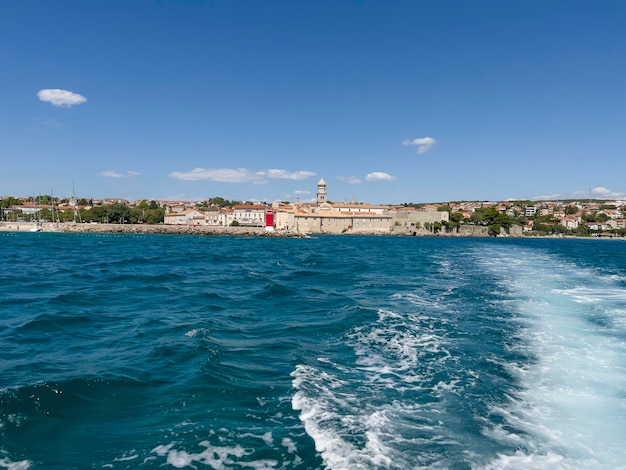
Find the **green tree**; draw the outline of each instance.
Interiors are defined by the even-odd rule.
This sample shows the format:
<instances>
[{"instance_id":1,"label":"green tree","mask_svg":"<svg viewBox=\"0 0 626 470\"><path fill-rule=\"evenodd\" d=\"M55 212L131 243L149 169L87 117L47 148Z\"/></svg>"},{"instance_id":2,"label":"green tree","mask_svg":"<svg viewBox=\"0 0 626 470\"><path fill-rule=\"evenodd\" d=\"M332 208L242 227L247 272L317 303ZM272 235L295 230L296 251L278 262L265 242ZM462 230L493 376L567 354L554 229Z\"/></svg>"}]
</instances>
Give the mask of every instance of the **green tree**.
<instances>
[{"instance_id":1,"label":"green tree","mask_svg":"<svg viewBox=\"0 0 626 470\"><path fill-rule=\"evenodd\" d=\"M597 222L597 213L589 212L590 213L585 213L581 216L582 220L586 221L587 222Z\"/></svg>"},{"instance_id":2,"label":"green tree","mask_svg":"<svg viewBox=\"0 0 626 470\"><path fill-rule=\"evenodd\" d=\"M591 231L588 225L583 223L580 223L574 232L577 236L589 236L591 235Z\"/></svg>"},{"instance_id":3,"label":"green tree","mask_svg":"<svg viewBox=\"0 0 626 470\"><path fill-rule=\"evenodd\" d=\"M541 235L545 235L550 234L552 230L550 225L540 222L535 222L533 225L533 229L532 231L536 234Z\"/></svg>"},{"instance_id":4,"label":"green tree","mask_svg":"<svg viewBox=\"0 0 626 470\"><path fill-rule=\"evenodd\" d=\"M452 221L458 225L464 220L464 214L461 212L451 212L449 217L451 222Z\"/></svg>"},{"instance_id":5,"label":"green tree","mask_svg":"<svg viewBox=\"0 0 626 470\"><path fill-rule=\"evenodd\" d=\"M138 207L132 207L134 208L130 208L130 214L129 219L130 223L135 224L143 222L143 215L145 211L145 210L141 209Z\"/></svg>"},{"instance_id":6,"label":"green tree","mask_svg":"<svg viewBox=\"0 0 626 470\"><path fill-rule=\"evenodd\" d=\"M503 213L494 207L478 208L472 215L472 221L481 225L488 226L489 234L492 236L496 236L501 233L502 227L509 228L513 223L513 219L505 213Z\"/></svg>"},{"instance_id":7,"label":"green tree","mask_svg":"<svg viewBox=\"0 0 626 470\"><path fill-rule=\"evenodd\" d=\"M66 209L64 210L59 210L56 215L57 215L58 220L62 222L67 222L72 221L74 217L74 213L73 209ZM83 211L81 211L82 215Z\"/></svg>"},{"instance_id":8,"label":"green tree","mask_svg":"<svg viewBox=\"0 0 626 470\"><path fill-rule=\"evenodd\" d=\"M482 209L477 209L471 214L470 218L470 222L477 225L482 225L484 218L484 214Z\"/></svg>"},{"instance_id":9,"label":"green tree","mask_svg":"<svg viewBox=\"0 0 626 470\"><path fill-rule=\"evenodd\" d=\"M115 203L108 208L109 221L112 223L121 223L119 224L129 223L130 219L131 212L129 208L125 204L119 203Z\"/></svg>"},{"instance_id":10,"label":"green tree","mask_svg":"<svg viewBox=\"0 0 626 470\"><path fill-rule=\"evenodd\" d=\"M8 207L20 205L24 205L23 204L22 200L16 198L11 196L8 197L3 199L2 200L2 207Z\"/></svg>"},{"instance_id":11,"label":"green tree","mask_svg":"<svg viewBox=\"0 0 626 470\"><path fill-rule=\"evenodd\" d=\"M40 210L38 215L39 219L43 220L44 221L52 221L52 211L49 209L45 208Z\"/></svg>"},{"instance_id":12,"label":"green tree","mask_svg":"<svg viewBox=\"0 0 626 470\"><path fill-rule=\"evenodd\" d=\"M81 219L86 222L108 222L109 218L107 212L107 207L101 206L95 206L88 210L81 210L80 213ZM66 213L73 218L73 212L67 209ZM72 218L68 220L73 220Z\"/></svg>"},{"instance_id":13,"label":"green tree","mask_svg":"<svg viewBox=\"0 0 626 470\"><path fill-rule=\"evenodd\" d=\"M4 199L0 199L0 220L8 220L9 207L11 207L11 204L9 204L8 198L2 198Z\"/></svg>"},{"instance_id":14,"label":"green tree","mask_svg":"<svg viewBox=\"0 0 626 470\"><path fill-rule=\"evenodd\" d=\"M215 205L219 207L228 207L231 205L230 202L225 199L221 197L215 197L210 199L211 204Z\"/></svg>"},{"instance_id":15,"label":"green tree","mask_svg":"<svg viewBox=\"0 0 626 470\"><path fill-rule=\"evenodd\" d=\"M565 213L569 215L575 214L578 213L579 210L577 206L571 205L567 205L565 209Z\"/></svg>"},{"instance_id":16,"label":"green tree","mask_svg":"<svg viewBox=\"0 0 626 470\"><path fill-rule=\"evenodd\" d=\"M52 201L52 200L51 196L47 195L41 195L37 196L33 196L30 200L35 204L42 205L50 205Z\"/></svg>"},{"instance_id":17,"label":"green tree","mask_svg":"<svg viewBox=\"0 0 626 470\"><path fill-rule=\"evenodd\" d=\"M442 220L440 223L444 227L446 232L449 233L455 231L456 227L457 229L457 224L451 221Z\"/></svg>"},{"instance_id":18,"label":"green tree","mask_svg":"<svg viewBox=\"0 0 626 470\"><path fill-rule=\"evenodd\" d=\"M159 224L164 222L165 208L158 208L156 209L152 209L145 211L144 217L144 221L149 224Z\"/></svg>"}]
</instances>

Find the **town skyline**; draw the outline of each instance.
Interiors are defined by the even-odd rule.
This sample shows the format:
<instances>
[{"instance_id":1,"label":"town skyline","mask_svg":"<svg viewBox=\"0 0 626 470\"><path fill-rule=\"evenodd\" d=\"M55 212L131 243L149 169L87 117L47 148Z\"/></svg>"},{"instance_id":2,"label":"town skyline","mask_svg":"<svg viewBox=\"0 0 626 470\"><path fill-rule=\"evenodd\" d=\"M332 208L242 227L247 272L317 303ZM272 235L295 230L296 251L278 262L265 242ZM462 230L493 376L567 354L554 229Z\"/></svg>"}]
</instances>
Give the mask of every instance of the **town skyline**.
<instances>
[{"instance_id":1,"label":"town skyline","mask_svg":"<svg viewBox=\"0 0 626 470\"><path fill-rule=\"evenodd\" d=\"M453 201L430 203L395 205L331 201L327 199L327 184L323 178L317 184L316 202L275 202L271 204L227 200L218 196L201 202L144 200L131 202L121 199L88 200L84 198L54 200L48 195L37 198L0 198L0 228L4 230L19 229L19 223L29 222L33 225L31 231L49 230L90 231L79 226L104 224L97 231L119 231L118 224L151 224L153 233L180 233L153 227L163 225L181 227L182 233L209 227L271 227L286 235L315 233L342 234L487 236L517 236L528 235L626 237L626 201L603 200L519 201Z\"/></svg>"},{"instance_id":2,"label":"town skyline","mask_svg":"<svg viewBox=\"0 0 626 470\"><path fill-rule=\"evenodd\" d=\"M102 197L94 197L84 194L60 194L55 191L12 194L0 194L0 200L14 198L24 201L36 202L39 197L51 197L58 201L83 200L109 203L120 202L135 204L145 201L156 201L162 203L168 203L184 202L192 204L205 202L218 198L234 202L271 205L275 203L287 202L316 203L316 194L314 190L297 192L292 199L283 199L269 200L254 198L249 199L237 198L231 199L217 194L210 196L195 199L140 197L136 199L129 197L110 195ZM590 189L587 193L581 191L561 197L547 198L549 196L542 196L537 198L501 199L473 199L463 198L421 201L412 201L392 202L368 200L344 199L329 197L329 203L366 204L396 206L409 204L424 205L430 205L454 203L513 203L517 202L544 203L551 203L583 201L611 202L626 204L626 194L617 194L609 191L604 187Z\"/></svg>"},{"instance_id":3,"label":"town skyline","mask_svg":"<svg viewBox=\"0 0 626 470\"><path fill-rule=\"evenodd\" d=\"M192 204L206 202L217 198L240 203L261 204L272 205L273 203L288 202L315 203L316 199L314 191L301 192L292 199L283 199L269 200L254 198L248 199L235 197L231 199L217 194L212 196L193 199L176 198L172 199L166 198L140 197L136 199L120 196L91 197L83 194L72 195L64 194L58 194L53 190L46 193L18 194L0 194L0 200L12 198L35 202L42 197L47 198L51 197L58 201L82 200L109 203L120 202L135 204L145 201L154 201L162 203L168 203L184 202ZM626 194L615 197L602 197L594 194L603 194L590 191L585 195L581 190L575 194L565 195L551 199L542 198L512 199L471 199L465 198L418 201L404 201L397 203L381 201L329 198L329 202L333 203L354 204L368 204L392 206L397 206L409 204L420 204L427 205L456 203L513 203L517 202L544 203L551 203L585 201L609 202L626 204Z\"/></svg>"}]
</instances>

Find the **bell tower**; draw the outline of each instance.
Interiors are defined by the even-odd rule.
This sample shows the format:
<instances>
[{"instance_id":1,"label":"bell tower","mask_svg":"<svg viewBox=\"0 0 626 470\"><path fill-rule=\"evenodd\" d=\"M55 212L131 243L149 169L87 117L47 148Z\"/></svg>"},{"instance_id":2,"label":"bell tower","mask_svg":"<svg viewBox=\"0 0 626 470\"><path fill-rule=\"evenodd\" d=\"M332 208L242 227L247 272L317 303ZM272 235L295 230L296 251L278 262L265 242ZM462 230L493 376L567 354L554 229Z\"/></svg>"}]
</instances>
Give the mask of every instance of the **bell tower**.
<instances>
[{"instance_id":1,"label":"bell tower","mask_svg":"<svg viewBox=\"0 0 626 470\"><path fill-rule=\"evenodd\" d=\"M322 177L317 184L317 204L319 205L327 203L326 183Z\"/></svg>"}]
</instances>

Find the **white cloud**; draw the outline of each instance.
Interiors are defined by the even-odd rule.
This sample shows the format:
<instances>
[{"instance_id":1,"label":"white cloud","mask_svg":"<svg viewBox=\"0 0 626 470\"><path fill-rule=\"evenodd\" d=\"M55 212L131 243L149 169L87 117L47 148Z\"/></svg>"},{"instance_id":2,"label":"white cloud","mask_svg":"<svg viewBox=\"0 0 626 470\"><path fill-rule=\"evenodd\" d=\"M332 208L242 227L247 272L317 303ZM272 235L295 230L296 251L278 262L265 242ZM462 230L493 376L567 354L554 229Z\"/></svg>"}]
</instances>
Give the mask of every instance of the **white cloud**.
<instances>
[{"instance_id":1,"label":"white cloud","mask_svg":"<svg viewBox=\"0 0 626 470\"><path fill-rule=\"evenodd\" d=\"M538 196L533 197L532 200L555 200L560 199L562 195L558 193L552 193L554 194L550 194Z\"/></svg>"},{"instance_id":2,"label":"white cloud","mask_svg":"<svg viewBox=\"0 0 626 470\"><path fill-rule=\"evenodd\" d=\"M561 194L563 193L557 193L538 196L531 198L534 200L552 200L575 199L622 199L626 198L626 193L613 191L603 186L599 186L586 191L575 191L571 193Z\"/></svg>"},{"instance_id":3,"label":"white cloud","mask_svg":"<svg viewBox=\"0 0 626 470\"><path fill-rule=\"evenodd\" d=\"M140 173L133 171L126 171L125 173L121 173L114 171L110 170L107 170L100 172L96 175L103 177L116 178L130 178L141 175L140 174Z\"/></svg>"},{"instance_id":4,"label":"white cloud","mask_svg":"<svg viewBox=\"0 0 626 470\"><path fill-rule=\"evenodd\" d=\"M599 196L606 196L611 194L613 192L607 188L600 186L593 188L590 191L591 194Z\"/></svg>"},{"instance_id":5,"label":"white cloud","mask_svg":"<svg viewBox=\"0 0 626 470\"><path fill-rule=\"evenodd\" d=\"M316 174L308 171L303 171L289 172L285 170L273 169L258 171L253 171L243 168L231 169L227 168L215 169L209 169L198 167L186 172L178 171L170 173L169 176L176 179L187 181L193 181L208 180L226 183L242 183L265 184L271 179L285 179L300 180L308 178Z\"/></svg>"},{"instance_id":6,"label":"white cloud","mask_svg":"<svg viewBox=\"0 0 626 470\"><path fill-rule=\"evenodd\" d=\"M346 183L353 184L359 184L363 181L361 179L355 176L343 177L344 176L339 176L336 178L340 181L345 181Z\"/></svg>"},{"instance_id":7,"label":"white cloud","mask_svg":"<svg viewBox=\"0 0 626 470\"><path fill-rule=\"evenodd\" d=\"M261 179L248 170L242 168L236 169L209 169L198 167L190 171L186 172L177 171L169 174L170 177L185 181L191 181L210 180L218 182L235 183L254 182L252 181Z\"/></svg>"},{"instance_id":8,"label":"white cloud","mask_svg":"<svg viewBox=\"0 0 626 470\"><path fill-rule=\"evenodd\" d=\"M70 91L59 89L42 89L36 94L41 101L48 102L57 107L70 107L84 103L88 100L84 96Z\"/></svg>"},{"instance_id":9,"label":"white cloud","mask_svg":"<svg viewBox=\"0 0 626 470\"><path fill-rule=\"evenodd\" d=\"M294 194L301 195L307 195L311 194L311 192L307 190L298 190L294 191Z\"/></svg>"},{"instance_id":10,"label":"white cloud","mask_svg":"<svg viewBox=\"0 0 626 470\"><path fill-rule=\"evenodd\" d=\"M372 172L367 175L366 178L367 181L393 181L397 179L397 178L384 172Z\"/></svg>"},{"instance_id":11,"label":"white cloud","mask_svg":"<svg viewBox=\"0 0 626 470\"><path fill-rule=\"evenodd\" d=\"M424 137L422 138L416 138L411 140L409 139L403 141L403 145L417 145L417 154L423 154L427 152L436 142L436 140L430 137Z\"/></svg>"},{"instance_id":12,"label":"white cloud","mask_svg":"<svg viewBox=\"0 0 626 470\"><path fill-rule=\"evenodd\" d=\"M607 199L621 199L625 197L625 193L615 192L605 187L600 186L593 188L590 191L590 193L592 198Z\"/></svg>"},{"instance_id":13,"label":"white cloud","mask_svg":"<svg viewBox=\"0 0 626 470\"><path fill-rule=\"evenodd\" d=\"M64 127L62 123L55 119L41 119L37 118L36 121L47 127L59 128Z\"/></svg>"},{"instance_id":14,"label":"white cloud","mask_svg":"<svg viewBox=\"0 0 626 470\"><path fill-rule=\"evenodd\" d=\"M285 170L279 169L270 169L266 170L257 172L258 175L263 176L274 179L285 179L300 180L315 176L315 173L308 171L302 171L290 172Z\"/></svg>"}]
</instances>

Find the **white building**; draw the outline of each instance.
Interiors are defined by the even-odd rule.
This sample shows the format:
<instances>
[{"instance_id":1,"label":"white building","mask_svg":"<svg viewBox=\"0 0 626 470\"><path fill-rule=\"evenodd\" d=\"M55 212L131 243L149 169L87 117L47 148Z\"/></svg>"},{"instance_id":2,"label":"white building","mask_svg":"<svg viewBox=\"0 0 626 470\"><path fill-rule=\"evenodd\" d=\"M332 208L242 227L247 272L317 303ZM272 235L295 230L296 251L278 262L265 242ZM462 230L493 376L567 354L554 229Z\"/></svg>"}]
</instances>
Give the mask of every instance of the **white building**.
<instances>
[{"instance_id":1,"label":"white building","mask_svg":"<svg viewBox=\"0 0 626 470\"><path fill-rule=\"evenodd\" d=\"M204 225L206 224L204 212L200 211L196 209L189 209L179 212L172 212L165 214L164 219L164 224L175 225Z\"/></svg>"},{"instance_id":2,"label":"white building","mask_svg":"<svg viewBox=\"0 0 626 470\"><path fill-rule=\"evenodd\" d=\"M267 207L264 205L238 205L233 207L233 209L227 213L227 217L226 219L227 225L231 225L235 221L240 225L261 227L265 226L265 218Z\"/></svg>"}]
</instances>

